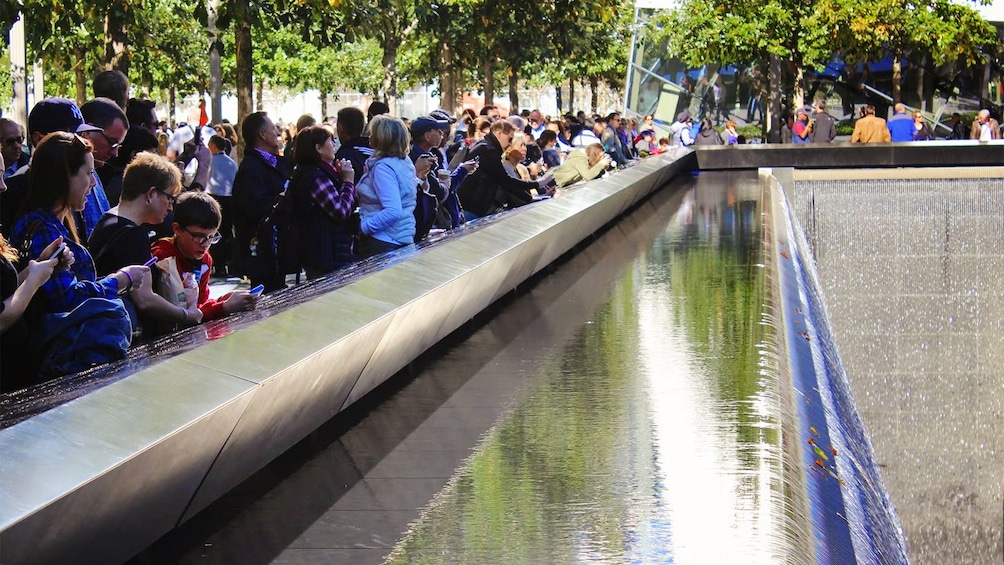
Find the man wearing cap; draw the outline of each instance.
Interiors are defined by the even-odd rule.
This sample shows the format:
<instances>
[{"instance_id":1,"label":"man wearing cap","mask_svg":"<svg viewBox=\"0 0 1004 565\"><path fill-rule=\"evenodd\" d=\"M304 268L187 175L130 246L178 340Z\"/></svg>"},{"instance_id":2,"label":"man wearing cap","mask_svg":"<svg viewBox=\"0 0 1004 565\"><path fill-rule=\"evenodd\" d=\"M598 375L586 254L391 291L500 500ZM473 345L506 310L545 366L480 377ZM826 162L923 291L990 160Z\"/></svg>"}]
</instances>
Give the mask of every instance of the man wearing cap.
<instances>
[{"instance_id":1,"label":"man wearing cap","mask_svg":"<svg viewBox=\"0 0 1004 565\"><path fill-rule=\"evenodd\" d=\"M47 98L37 103L32 109L28 118L28 140L31 147L37 145L46 135L57 131L82 134L99 131L101 128L85 124L80 109L70 100L63 98ZM28 167L23 167L6 180L8 188L0 197L0 225L3 235L8 236L27 193L28 187ZM88 206L92 200L88 197Z\"/></svg>"},{"instance_id":2,"label":"man wearing cap","mask_svg":"<svg viewBox=\"0 0 1004 565\"><path fill-rule=\"evenodd\" d=\"M116 173L116 168L107 166L108 161L117 154L129 128L129 124L124 111L110 98L96 98L82 105L80 110L85 123L98 129L85 132L80 134L92 143L97 183L87 198L87 204L77 219L78 225L83 227L82 232L89 236L100 220L101 216L111 208L104 189L104 184L112 181L111 176Z\"/></svg>"},{"instance_id":3,"label":"man wearing cap","mask_svg":"<svg viewBox=\"0 0 1004 565\"><path fill-rule=\"evenodd\" d=\"M410 129L413 143L409 157L413 163L423 156L428 155L432 156L434 162L426 176L428 183L428 191L437 199L437 218L439 207L446 199L449 194L450 183L448 170L443 165L443 157L439 147L446 135L444 131L449 129L450 124L449 120L442 120L429 116L420 116L411 123ZM422 210L421 206L416 206L415 210L416 218L416 242L420 241L428 233L427 229L434 226L423 219L418 217ZM446 171L444 175L440 178L440 171Z\"/></svg>"}]
</instances>

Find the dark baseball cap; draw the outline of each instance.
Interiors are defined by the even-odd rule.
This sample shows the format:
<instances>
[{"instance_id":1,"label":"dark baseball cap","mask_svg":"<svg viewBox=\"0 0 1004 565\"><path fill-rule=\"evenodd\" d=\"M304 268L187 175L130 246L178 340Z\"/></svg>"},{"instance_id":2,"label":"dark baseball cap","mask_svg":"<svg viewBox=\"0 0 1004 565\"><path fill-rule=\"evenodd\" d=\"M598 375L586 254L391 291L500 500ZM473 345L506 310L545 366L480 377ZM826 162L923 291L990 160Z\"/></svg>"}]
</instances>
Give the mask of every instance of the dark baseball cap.
<instances>
[{"instance_id":1,"label":"dark baseball cap","mask_svg":"<svg viewBox=\"0 0 1004 565\"><path fill-rule=\"evenodd\" d=\"M431 112L429 116L434 119L442 121L446 121L450 124L454 123L458 120L451 116L446 110L442 109L438 109Z\"/></svg>"},{"instance_id":2,"label":"dark baseball cap","mask_svg":"<svg viewBox=\"0 0 1004 565\"><path fill-rule=\"evenodd\" d=\"M450 122L446 120L439 120L429 116L422 116L415 119L411 124L410 129L413 137L418 137L434 129L444 129L448 127Z\"/></svg>"},{"instance_id":3,"label":"dark baseball cap","mask_svg":"<svg viewBox=\"0 0 1004 565\"><path fill-rule=\"evenodd\" d=\"M103 131L103 129L85 123L80 110L74 102L68 99L54 97L45 99L35 104L28 117L28 128L29 134L36 132L46 134L58 131L72 133L81 133L91 131Z\"/></svg>"}]
</instances>

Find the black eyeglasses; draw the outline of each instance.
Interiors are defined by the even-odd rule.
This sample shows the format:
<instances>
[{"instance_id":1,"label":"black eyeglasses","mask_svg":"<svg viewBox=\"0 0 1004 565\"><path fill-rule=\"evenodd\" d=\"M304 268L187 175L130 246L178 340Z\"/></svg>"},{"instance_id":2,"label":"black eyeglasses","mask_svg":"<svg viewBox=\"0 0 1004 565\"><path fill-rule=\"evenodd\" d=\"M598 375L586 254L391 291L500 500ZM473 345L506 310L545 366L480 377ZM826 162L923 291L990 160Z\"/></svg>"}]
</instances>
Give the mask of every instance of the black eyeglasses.
<instances>
[{"instance_id":1,"label":"black eyeglasses","mask_svg":"<svg viewBox=\"0 0 1004 565\"><path fill-rule=\"evenodd\" d=\"M106 140L109 145L109 150L112 151L117 150L121 146L121 142L116 142L111 138L106 135L103 131L98 131L94 133L100 134Z\"/></svg>"},{"instance_id":2,"label":"black eyeglasses","mask_svg":"<svg viewBox=\"0 0 1004 565\"><path fill-rule=\"evenodd\" d=\"M173 206L176 202L178 197L169 193L161 191L156 191L158 192L166 197L171 205Z\"/></svg>"},{"instance_id":3,"label":"black eyeglasses","mask_svg":"<svg viewBox=\"0 0 1004 565\"><path fill-rule=\"evenodd\" d=\"M218 243L221 240L222 236L219 232L215 232L211 235L207 235L194 233L185 228L184 231L190 235L194 243L202 245L207 242L211 245Z\"/></svg>"},{"instance_id":4,"label":"black eyeglasses","mask_svg":"<svg viewBox=\"0 0 1004 565\"><path fill-rule=\"evenodd\" d=\"M22 145L25 139L23 135L19 137L12 137L3 139L2 142L3 144L18 145Z\"/></svg>"}]
</instances>

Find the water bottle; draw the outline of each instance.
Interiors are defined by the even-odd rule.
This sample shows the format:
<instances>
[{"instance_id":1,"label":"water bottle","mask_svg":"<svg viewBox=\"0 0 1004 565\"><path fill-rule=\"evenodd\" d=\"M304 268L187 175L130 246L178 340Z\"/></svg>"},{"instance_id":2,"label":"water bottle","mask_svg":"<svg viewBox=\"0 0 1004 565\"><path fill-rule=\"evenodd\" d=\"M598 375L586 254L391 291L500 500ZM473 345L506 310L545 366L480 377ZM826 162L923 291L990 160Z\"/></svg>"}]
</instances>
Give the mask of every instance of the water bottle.
<instances>
[{"instance_id":1,"label":"water bottle","mask_svg":"<svg viewBox=\"0 0 1004 565\"><path fill-rule=\"evenodd\" d=\"M183 274L183 284L186 302L185 306L186 310L196 303L198 298L198 282L196 273L192 271L188 271Z\"/></svg>"}]
</instances>

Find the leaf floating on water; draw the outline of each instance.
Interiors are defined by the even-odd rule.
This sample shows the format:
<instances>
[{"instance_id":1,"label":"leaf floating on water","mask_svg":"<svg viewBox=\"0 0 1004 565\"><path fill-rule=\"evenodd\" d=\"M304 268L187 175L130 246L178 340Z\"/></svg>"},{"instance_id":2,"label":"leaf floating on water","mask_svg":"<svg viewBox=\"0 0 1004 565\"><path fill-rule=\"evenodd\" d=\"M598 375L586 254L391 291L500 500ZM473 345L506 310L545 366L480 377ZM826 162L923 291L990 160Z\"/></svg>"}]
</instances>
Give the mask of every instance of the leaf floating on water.
<instances>
[{"instance_id":1,"label":"leaf floating on water","mask_svg":"<svg viewBox=\"0 0 1004 565\"><path fill-rule=\"evenodd\" d=\"M825 451L821 449L817 446L813 444L813 448L815 453L820 459L828 461L829 460L829 456L825 453Z\"/></svg>"}]
</instances>

